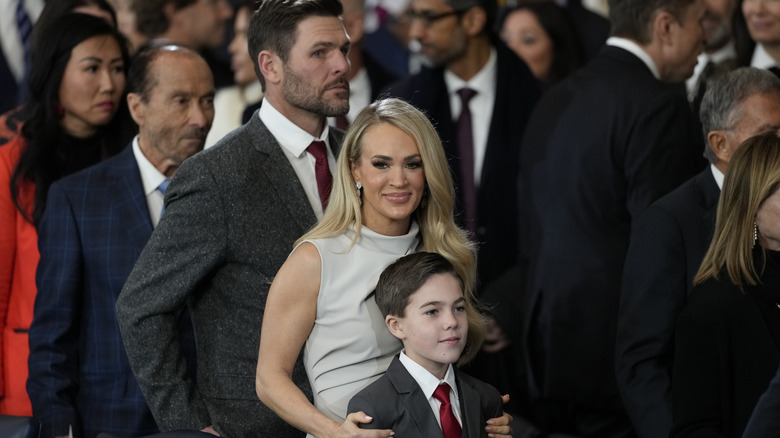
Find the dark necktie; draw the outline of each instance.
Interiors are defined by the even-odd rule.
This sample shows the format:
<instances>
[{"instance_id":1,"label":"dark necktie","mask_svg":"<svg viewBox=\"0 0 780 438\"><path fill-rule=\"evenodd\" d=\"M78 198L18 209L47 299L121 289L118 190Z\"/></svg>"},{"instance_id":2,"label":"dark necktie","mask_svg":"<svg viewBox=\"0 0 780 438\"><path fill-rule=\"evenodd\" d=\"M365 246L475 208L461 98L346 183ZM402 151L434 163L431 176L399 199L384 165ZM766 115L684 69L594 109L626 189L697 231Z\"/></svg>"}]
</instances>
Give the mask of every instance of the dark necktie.
<instances>
[{"instance_id":1,"label":"dark necktie","mask_svg":"<svg viewBox=\"0 0 780 438\"><path fill-rule=\"evenodd\" d=\"M336 127L337 127L342 130L346 131L349 127L349 123L348 119L344 116L337 116L335 122L336 120Z\"/></svg>"},{"instance_id":2,"label":"dark necktie","mask_svg":"<svg viewBox=\"0 0 780 438\"><path fill-rule=\"evenodd\" d=\"M23 75L18 88L18 103L23 103L26 99L26 77L29 73L31 60L30 55L31 48L30 47L33 24L24 6L24 0L18 0L15 12L15 21L17 26L17 30L22 44L24 65Z\"/></svg>"},{"instance_id":3,"label":"dark necktie","mask_svg":"<svg viewBox=\"0 0 780 438\"><path fill-rule=\"evenodd\" d=\"M462 103L462 110L456 124L457 130L457 138L458 150L460 157L459 165L461 177L461 185L460 189L464 204L464 210L467 228L474 234L476 234L476 228L477 204L476 191L474 179L474 154L473 141L472 118L468 103L478 93L474 90L469 88L463 88L457 91Z\"/></svg>"},{"instance_id":4,"label":"dark necktie","mask_svg":"<svg viewBox=\"0 0 780 438\"><path fill-rule=\"evenodd\" d=\"M433 396L434 398L441 402L440 409L440 420L444 438L461 438L461 426L454 414L450 401L450 386L444 382L435 389Z\"/></svg>"},{"instance_id":5,"label":"dark necktie","mask_svg":"<svg viewBox=\"0 0 780 438\"><path fill-rule=\"evenodd\" d=\"M326 146L323 141L313 141L307 149L307 150L315 159L315 173L320 200L322 205L323 211L327 208L329 197L331 191L333 179L329 167Z\"/></svg>"},{"instance_id":6,"label":"dark necktie","mask_svg":"<svg viewBox=\"0 0 780 438\"><path fill-rule=\"evenodd\" d=\"M164 196L168 186L169 186L171 179L167 178L158 186L157 190L159 190L163 195ZM161 219L163 215L165 210L165 207L164 202L160 213L160 217Z\"/></svg>"}]
</instances>

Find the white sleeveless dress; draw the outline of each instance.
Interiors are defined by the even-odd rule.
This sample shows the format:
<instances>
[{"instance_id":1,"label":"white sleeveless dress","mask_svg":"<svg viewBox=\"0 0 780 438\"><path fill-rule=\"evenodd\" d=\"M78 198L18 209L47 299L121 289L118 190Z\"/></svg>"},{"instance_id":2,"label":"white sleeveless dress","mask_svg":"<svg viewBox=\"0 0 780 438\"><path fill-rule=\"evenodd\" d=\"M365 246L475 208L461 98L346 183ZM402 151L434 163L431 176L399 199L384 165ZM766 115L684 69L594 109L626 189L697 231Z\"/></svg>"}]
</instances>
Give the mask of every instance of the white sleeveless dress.
<instances>
[{"instance_id":1,"label":"white sleeveless dress","mask_svg":"<svg viewBox=\"0 0 780 438\"><path fill-rule=\"evenodd\" d=\"M322 263L322 274L314 326L304 346L304 363L314 396L314 405L324 414L335 421L343 422L347 414L346 409L351 397L384 373L395 354L402 350L402 343L390 333L376 304L373 293L380 274L384 268L406 254L415 252L420 242L418 225L413 222L408 234L400 236L386 236L378 234L364 226L356 243L350 247L355 234L354 228L334 237L307 241L317 246Z\"/></svg>"}]
</instances>

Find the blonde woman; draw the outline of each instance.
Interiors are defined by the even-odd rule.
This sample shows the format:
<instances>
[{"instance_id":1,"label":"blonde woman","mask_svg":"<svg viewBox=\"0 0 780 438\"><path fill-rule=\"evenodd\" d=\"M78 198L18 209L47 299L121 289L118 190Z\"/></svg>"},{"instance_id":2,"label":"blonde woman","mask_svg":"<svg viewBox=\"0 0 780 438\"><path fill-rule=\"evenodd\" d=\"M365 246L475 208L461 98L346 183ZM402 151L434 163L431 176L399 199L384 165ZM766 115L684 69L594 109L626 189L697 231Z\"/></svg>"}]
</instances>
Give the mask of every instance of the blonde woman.
<instances>
[{"instance_id":1,"label":"blonde woman","mask_svg":"<svg viewBox=\"0 0 780 438\"><path fill-rule=\"evenodd\" d=\"M382 270L401 256L420 250L440 253L452 263L465 284L466 296L471 300L475 277L475 249L453 219L453 185L439 138L427 118L412 106L398 99L387 99L373 103L358 115L347 134L339 158L329 205L320 223L298 241L295 249L275 277L266 303L259 355L256 385L259 398L290 424L316 437L349 436L381 437L392 435L390 430L357 430L357 424L371 422L363 413L346 413L347 403L353 395L384 373L401 344L387 329L372 294ZM293 383L290 376L301 348L304 352L304 362L314 395L314 406ZM509 417L505 415L485 426L492 434L509 434ZM463 355L473 357L481 340L481 334Z\"/></svg>"},{"instance_id":2,"label":"blonde woman","mask_svg":"<svg viewBox=\"0 0 780 438\"><path fill-rule=\"evenodd\" d=\"M780 361L780 140L774 132L747 139L734 154L726 174L718 206L715 232L712 241L694 281L694 288L677 323L672 384L674 426L672 436L740 437L755 405L774 375Z\"/></svg>"}]
</instances>

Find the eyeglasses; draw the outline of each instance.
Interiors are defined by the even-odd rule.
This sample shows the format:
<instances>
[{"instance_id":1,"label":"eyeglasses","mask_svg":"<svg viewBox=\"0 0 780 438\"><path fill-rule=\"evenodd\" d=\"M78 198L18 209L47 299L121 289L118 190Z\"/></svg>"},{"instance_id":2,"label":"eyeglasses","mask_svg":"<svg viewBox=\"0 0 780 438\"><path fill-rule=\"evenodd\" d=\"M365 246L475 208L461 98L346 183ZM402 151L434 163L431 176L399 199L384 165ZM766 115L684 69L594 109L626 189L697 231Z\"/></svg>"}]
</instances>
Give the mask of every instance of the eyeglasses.
<instances>
[{"instance_id":1,"label":"eyeglasses","mask_svg":"<svg viewBox=\"0 0 780 438\"><path fill-rule=\"evenodd\" d=\"M459 17L469 10L455 10L441 13L437 13L427 10L420 11L410 10L412 9L405 11L404 17L405 21L410 24L415 20L419 20L422 26L428 28L436 22L451 16L457 16Z\"/></svg>"}]
</instances>

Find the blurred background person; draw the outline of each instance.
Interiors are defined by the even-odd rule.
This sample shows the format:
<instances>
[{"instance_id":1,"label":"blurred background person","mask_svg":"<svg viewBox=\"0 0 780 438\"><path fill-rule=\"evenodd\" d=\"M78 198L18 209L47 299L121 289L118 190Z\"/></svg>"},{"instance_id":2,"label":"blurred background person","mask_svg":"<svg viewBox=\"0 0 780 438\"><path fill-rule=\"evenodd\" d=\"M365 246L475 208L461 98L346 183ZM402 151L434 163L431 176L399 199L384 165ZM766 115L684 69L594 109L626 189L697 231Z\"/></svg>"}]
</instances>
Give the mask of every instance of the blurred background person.
<instances>
[{"instance_id":1,"label":"blurred background person","mask_svg":"<svg viewBox=\"0 0 780 438\"><path fill-rule=\"evenodd\" d=\"M780 272L780 139L775 131L750 138L734 153L726 173L718 206L714 235L694 282L695 286L678 320L675 335L675 353L672 379L673 437L705 436L710 437L740 437L759 398L767 388L777 369L780 361Z\"/></svg>"},{"instance_id":2,"label":"blurred background person","mask_svg":"<svg viewBox=\"0 0 780 438\"><path fill-rule=\"evenodd\" d=\"M541 2L519 4L515 7L508 7L501 10L499 14L497 29L502 40L525 61L533 74L545 88L559 81L584 64L585 60L584 52L571 20L566 11L555 3Z\"/></svg>"},{"instance_id":3,"label":"blurred background person","mask_svg":"<svg viewBox=\"0 0 780 438\"><path fill-rule=\"evenodd\" d=\"M21 104L20 88L23 86L26 66L29 62L29 52L31 45L31 37L33 25L37 20L44 5L44 0L0 0L0 114L5 112Z\"/></svg>"},{"instance_id":4,"label":"blurred background person","mask_svg":"<svg viewBox=\"0 0 780 438\"><path fill-rule=\"evenodd\" d=\"M351 46L349 54L350 66L350 109L346 116L334 118L329 118L329 123L345 131L361 110L377 99L382 91L399 77L383 67L374 55L364 49L363 44L365 33L365 0L341 0L344 8L343 21L351 42Z\"/></svg>"},{"instance_id":5,"label":"blurred background person","mask_svg":"<svg viewBox=\"0 0 780 438\"><path fill-rule=\"evenodd\" d=\"M134 52L148 41L148 38L138 30L135 10L133 4L135 0L109 0L115 10L116 14L117 27L127 40L129 44L131 53Z\"/></svg>"},{"instance_id":6,"label":"blurred background person","mask_svg":"<svg viewBox=\"0 0 780 438\"><path fill-rule=\"evenodd\" d=\"M44 212L49 187L57 179L112 156L123 146L115 136L116 129L112 125L125 88L125 69L129 62L124 39L115 28L101 19L81 14L66 14L47 28L56 38L41 39L39 45L35 47L29 83L30 94L20 116L23 123L20 136L0 147L0 185L5 187L0 193L0 303L8 303L0 309L0 321L2 325L2 362L0 412L15 415L31 415L30 403L25 388L27 378L28 338L27 334L33 315L33 306L36 293L35 272L39 257L36 228Z\"/></svg>"},{"instance_id":7,"label":"blurred background person","mask_svg":"<svg viewBox=\"0 0 780 438\"><path fill-rule=\"evenodd\" d=\"M59 0L47 2L39 16L29 35L30 47L27 53L31 56L33 50L41 39L52 38L46 31L51 23L67 13L74 12L92 15L103 19L113 26L116 26L116 18L113 8L104 0ZM18 117L18 113L28 93L26 79L19 82L19 88L17 96L18 106L14 105L6 110L0 111L0 144L7 142L18 134L21 127L21 122ZM24 66L24 79L30 75L30 64L28 59ZM0 81L0 86L10 85L10 83ZM0 61L0 75L2 75L2 65ZM6 44L7 41L3 39L1 43Z\"/></svg>"},{"instance_id":8,"label":"blurred background person","mask_svg":"<svg viewBox=\"0 0 780 438\"><path fill-rule=\"evenodd\" d=\"M247 33L251 16L255 9L257 0L246 0L236 11L234 21L234 36L228 48L231 55L231 68L235 85L224 87L218 90L214 100L214 107L215 111L214 122L206 140L206 147L212 146L228 133L244 123L243 116L246 113L252 114L259 106L263 96L263 90L254 70L254 63L249 54L248 48Z\"/></svg>"},{"instance_id":9,"label":"blurred background person","mask_svg":"<svg viewBox=\"0 0 780 438\"><path fill-rule=\"evenodd\" d=\"M693 113L698 115L700 105L706 86L706 82L717 73L716 65L729 61L734 61L736 53L732 32L732 22L736 6L736 0L705 0L706 10L702 25L705 41L703 51L699 56L693 75L685 81L689 99L693 104ZM734 68L733 63L729 63L728 69Z\"/></svg>"},{"instance_id":10,"label":"blurred background person","mask_svg":"<svg viewBox=\"0 0 780 438\"><path fill-rule=\"evenodd\" d=\"M780 65L780 2L773 0L743 0L741 4L741 11L751 40L755 43L755 47L750 58L750 66L761 68L771 68Z\"/></svg>"},{"instance_id":11,"label":"blurred background person","mask_svg":"<svg viewBox=\"0 0 780 438\"><path fill-rule=\"evenodd\" d=\"M764 69L745 67L728 73L708 87L701 104L701 116L704 138L707 144L704 153L710 165L685 183L644 210L632 226L630 242L625 261L618 314L616 361L618 388L639 437L648 438L668 436L672 426L671 378L674 355L674 331L677 320L693 287L693 280L710 243L715 225L716 210L724 175L735 150L748 138L762 133L780 131L780 79Z\"/></svg>"},{"instance_id":12,"label":"blurred background person","mask_svg":"<svg viewBox=\"0 0 780 438\"><path fill-rule=\"evenodd\" d=\"M165 39L197 51L204 57L211 68L217 88L233 84L233 74L230 69L230 62L217 55L216 50L222 47L226 39L226 29L229 20L233 15L232 7L227 0L133 0L137 30L148 39Z\"/></svg>"},{"instance_id":13,"label":"blurred background person","mask_svg":"<svg viewBox=\"0 0 780 438\"><path fill-rule=\"evenodd\" d=\"M213 114L214 85L210 69L196 52L179 46L155 45L143 48L133 60L127 76L129 106L139 127L139 134L115 157L55 182L49 191L48 204L38 229L40 258L36 276L38 291L29 335L30 349L28 389L35 417L42 422L42 438L66 436L72 427L74 437L94 438L103 431L123 437L136 436L157 432L158 428L129 364L116 320L115 301L163 211L163 196L171 177L182 162L202 149ZM180 341L187 354L187 365L195 363L194 346L186 344L192 337L189 318L180 318ZM176 104L171 104L171 96L177 96Z\"/></svg>"}]
</instances>

